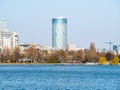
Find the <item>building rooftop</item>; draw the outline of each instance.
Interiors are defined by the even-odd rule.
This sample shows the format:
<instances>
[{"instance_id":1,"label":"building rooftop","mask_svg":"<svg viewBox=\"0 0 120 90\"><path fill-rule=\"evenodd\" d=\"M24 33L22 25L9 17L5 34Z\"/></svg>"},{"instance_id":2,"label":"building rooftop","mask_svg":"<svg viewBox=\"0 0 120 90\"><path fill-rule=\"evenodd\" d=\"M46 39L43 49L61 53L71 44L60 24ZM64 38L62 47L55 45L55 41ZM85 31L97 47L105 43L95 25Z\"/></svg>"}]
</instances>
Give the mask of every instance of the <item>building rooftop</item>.
<instances>
[{"instance_id":1,"label":"building rooftop","mask_svg":"<svg viewBox=\"0 0 120 90\"><path fill-rule=\"evenodd\" d=\"M54 18L56 19L67 19L65 17L61 16L57 17Z\"/></svg>"}]
</instances>

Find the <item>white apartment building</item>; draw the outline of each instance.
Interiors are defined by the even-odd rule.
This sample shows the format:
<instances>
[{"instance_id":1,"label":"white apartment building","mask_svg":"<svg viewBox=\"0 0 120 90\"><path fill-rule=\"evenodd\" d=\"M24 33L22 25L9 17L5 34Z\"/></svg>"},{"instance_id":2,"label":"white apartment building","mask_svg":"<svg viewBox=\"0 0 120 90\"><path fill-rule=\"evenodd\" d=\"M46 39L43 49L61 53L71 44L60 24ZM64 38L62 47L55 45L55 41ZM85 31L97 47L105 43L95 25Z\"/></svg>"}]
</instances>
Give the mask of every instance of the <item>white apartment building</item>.
<instances>
[{"instance_id":1,"label":"white apartment building","mask_svg":"<svg viewBox=\"0 0 120 90\"><path fill-rule=\"evenodd\" d=\"M18 33L14 32L11 32L7 30L0 30L0 47L1 51L4 47L7 47L11 49L12 48L18 45Z\"/></svg>"},{"instance_id":2,"label":"white apartment building","mask_svg":"<svg viewBox=\"0 0 120 90\"><path fill-rule=\"evenodd\" d=\"M12 36L11 41L11 46L12 48L16 46L18 46L19 37L17 32L11 32L11 38Z\"/></svg>"},{"instance_id":3,"label":"white apartment building","mask_svg":"<svg viewBox=\"0 0 120 90\"><path fill-rule=\"evenodd\" d=\"M7 26L5 21L0 21L0 50L1 50L5 47L7 47L11 49L12 48L18 45L18 33L16 32L12 32L6 29L8 28L5 26Z\"/></svg>"}]
</instances>

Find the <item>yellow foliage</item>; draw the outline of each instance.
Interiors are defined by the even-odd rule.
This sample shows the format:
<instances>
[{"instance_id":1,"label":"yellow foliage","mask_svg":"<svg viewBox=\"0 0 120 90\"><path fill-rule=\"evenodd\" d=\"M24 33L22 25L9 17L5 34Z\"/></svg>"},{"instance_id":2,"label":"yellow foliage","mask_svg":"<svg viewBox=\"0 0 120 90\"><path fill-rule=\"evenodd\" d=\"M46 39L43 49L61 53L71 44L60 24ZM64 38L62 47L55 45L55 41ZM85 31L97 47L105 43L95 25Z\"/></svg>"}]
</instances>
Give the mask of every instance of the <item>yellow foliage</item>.
<instances>
[{"instance_id":1,"label":"yellow foliage","mask_svg":"<svg viewBox=\"0 0 120 90\"><path fill-rule=\"evenodd\" d=\"M10 60L7 60L6 63L10 63Z\"/></svg>"},{"instance_id":2,"label":"yellow foliage","mask_svg":"<svg viewBox=\"0 0 120 90\"><path fill-rule=\"evenodd\" d=\"M99 62L100 65L106 64L106 62L107 62L105 57L100 57Z\"/></svg>"},{"instance_id":3,"label":"yellow foliage","mask_svg":"<svg viewBox=\"0 0 120 90\"><path fill-rule=\"evenodd\" d=\"M108 63L111 63L109 64L115 65L119 64L119 59L120 58L116 57Z\"/></svg>"}]
</instances>

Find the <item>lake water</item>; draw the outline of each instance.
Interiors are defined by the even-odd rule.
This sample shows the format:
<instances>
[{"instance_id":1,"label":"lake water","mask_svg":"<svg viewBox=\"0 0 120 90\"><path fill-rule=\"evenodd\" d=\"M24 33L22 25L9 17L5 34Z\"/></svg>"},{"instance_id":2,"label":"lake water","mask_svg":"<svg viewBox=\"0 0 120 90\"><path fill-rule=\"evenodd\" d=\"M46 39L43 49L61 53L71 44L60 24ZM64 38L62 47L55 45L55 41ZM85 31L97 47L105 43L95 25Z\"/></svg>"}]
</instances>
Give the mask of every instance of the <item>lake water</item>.
<instances>
[{"instance_id":1,"label":"lake water","mask_svg":"<svg viewBox=\"0 0 120 90\"><path fill-rule=\"evenodd\" d=\"M120 66L110 66L90 65L92 66L88 65L0 65L0 90L120 90Z\"/></svg>"}]
</instances>

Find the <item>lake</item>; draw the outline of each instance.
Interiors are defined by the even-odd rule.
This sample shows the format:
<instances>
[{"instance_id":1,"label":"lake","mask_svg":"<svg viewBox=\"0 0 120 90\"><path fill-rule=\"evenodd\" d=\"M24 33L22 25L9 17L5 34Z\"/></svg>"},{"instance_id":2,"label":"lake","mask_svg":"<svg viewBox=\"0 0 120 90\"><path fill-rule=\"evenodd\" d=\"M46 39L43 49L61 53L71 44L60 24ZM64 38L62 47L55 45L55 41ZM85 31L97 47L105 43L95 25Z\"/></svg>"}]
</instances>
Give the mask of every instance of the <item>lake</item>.
<instances>
[{"instance_id":1,"label":"lake","mask_svg":"<svg viewBox=\"0 0 120 90\"><path fill-rule=\"evenodd\" d=\"M104 66L96 65L0 65L0 90L120 90L120 66L116 66L108 65Z\"/></svg>"}]
</instances>

